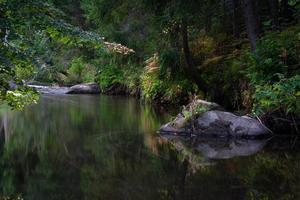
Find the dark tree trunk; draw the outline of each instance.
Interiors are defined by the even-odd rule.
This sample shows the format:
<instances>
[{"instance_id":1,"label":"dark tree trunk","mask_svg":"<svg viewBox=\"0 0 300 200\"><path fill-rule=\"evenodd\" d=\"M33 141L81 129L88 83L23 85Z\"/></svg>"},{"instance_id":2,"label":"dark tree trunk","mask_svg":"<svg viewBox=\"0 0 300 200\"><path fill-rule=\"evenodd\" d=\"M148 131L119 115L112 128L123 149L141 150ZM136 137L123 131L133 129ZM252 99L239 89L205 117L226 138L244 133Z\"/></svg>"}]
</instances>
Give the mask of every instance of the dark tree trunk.
<instances>
[{"instance_id":1,"label":"dark tree trunk","mask_svg":"<svg viewBox=\"0 0 300 200\"><path fill-rule=\"evenodd\" d=\"M275 30L276 29L278 28L280 24L279 23L279 4L278 0L269 0L270 14L271 14L272 22L272 26Z\"/></svg>"},{"instance_id":2,"label":"dark tree trunk","mask_svg":"<svg viewBox=\"0 0 300 200\"><path fill-rule=\"evenodd\" d=\"M205 22L205 32L208 33L211 31L211 22L212 24L211 19L211 15L209 14L207 14Z\"/></svg>"},{"instance_id":3,"label":"dark tree trunk","mask_svg":"<svg viewBox=\"0 0 300 200\"><path fill-rule=\"evenodd\" d=\"M233 35L237 38L241 37L240 36L240 30L239 15L239 11L238 13L239 7L239 0L230 0L230 5L231 3L230 9L232 21L232 29Z\"/></svg>"},{"instance_id":4,"label":"dark tree trunk","mask_svg":"<svg viewBox=\"0 0 300 200\"><path fill-rule=\"evenodd\" d=\"M288 4L288 0L282 0L281 3L281 12L283 15L288 13L288 9L289 11L288 6L289 8Z\"/></svg>"},{"instance_id":5,"label":"dark tree trunk","mask_svg":"<svg viewBox=\"0 0 300 200\"><path fill-rule=\"evenodd\" d=\"M255 51L256 47L257 40L260 33L260 29L259 16L257 5L257 0L243 0L243 9L246 26L247 32L248 37L251 44L252 50Z\"/></svg>"},{"instance_id":6,"label":"dark tree trunk","mask_svg":"<svg viewBox=\"0 0 300 200\"><path fill-rule=\"evenodd\" d=\"M75 18L75 24L77 25L84 30L86 29L86 27L85 20L83 16L83 12L81 8L80 1L81 0L74 0L73 2L74 6L75 10L74 8L73 14Z\"/></svg>"},{"instance_id":7,"label":"dark tree trunk","mask_svg":"<svg viewBox=\"0 0 300 200\"><path fill-rule=\"evenodd\" d=\"M193 67L193 63L191 57L189 46L188 35L187 25L186 20L182 20L181 28L182 42L183 51L186 64L189 72L191 71Z\"/></svg>"},{"instance_id":8,"label":"dark tree trunk","mask_svg":"<svg viewBox=\"0 0 300 200\"><path fill-rule=\"evenodd\" d=\"M282 0L280 6L280 14L283 19L283 21L288 23L292 21L293 21L293 9L289 6L288 1L289 0Z\"/></svg>"},{"instance_id":9,"label":"dark tree trunk","mask_svg":"<svg viewBox=\"0 0 300 200\"><path fill-rule=\"evenodd\" d=\"M182 45L186 66L185 70L187 74L199 87L202 91L206 92L207 90L206 84L205 84L200 75L198 71L195 67L194 63L191 57L191 54L189 46L188 34L187 23L185 19L182 20L181 29Z\"/></svg>"},{"instance_id":10,"label":"dark tree trunk","mask_svg":"<svg viewBox=\"0 0 300 200\"><path fill-rule=\"evenodd\" d=\"M181 48L180 35L180 28L179 24L176 24L173 28L170 33L170 43L171 47L175 49L176 49L179 53Z\"/></svg>"}]
</instances>

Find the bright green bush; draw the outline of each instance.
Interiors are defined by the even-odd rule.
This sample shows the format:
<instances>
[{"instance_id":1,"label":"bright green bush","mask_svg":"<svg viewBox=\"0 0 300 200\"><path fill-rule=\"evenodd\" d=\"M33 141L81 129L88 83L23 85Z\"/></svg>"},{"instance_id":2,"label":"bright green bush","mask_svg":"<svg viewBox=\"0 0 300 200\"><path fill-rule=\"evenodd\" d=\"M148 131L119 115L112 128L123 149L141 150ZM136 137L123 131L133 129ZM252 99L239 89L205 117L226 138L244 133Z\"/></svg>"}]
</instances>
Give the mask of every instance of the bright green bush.
<instances>
[{"instance_id":1,"label":"bright green bush","mask_svg":"<svg viewBox=\"0 0 300 200\"><path fill-rule=\"evenodd\" d=\"M70 75L71 79L73 79L73 81L80 82L82 82L82 78L83 74L84 66L85 65L82 57L77 58L73 59L70 65L70 69L69 67L68 71Z\"/></svg>"},{"instance_id":2,"label":"bright green bush","mask_svg":"<svg viewBox=\"0 0 300 200\"><path fill-rule=\"evenodd\" d=\"M8 104L10 107L15 109L22 110L25 106L33 103L37 103L37 102L39 98L39 93L33 89L28 87L24 87L18 86L20 87L16 90L12 90L14 91L9 90L7 91L4 99Z\"/></svg>"},{"instance_id":3,"label":"bright green bush","mask_svg":"<svg viewBox=\"0 0 300 200\"><path fill-rule=\"evenodd\" d=\"M78 57L78 58L73 59L70 64L70 68L68 70L68 77L64 81L68 83L75 83L90 82L94 82L96 74L96 69L93 65L86 62L82 57Z\"/></svg>"},{"instance_id":4,"label":"bright green bush","mask_svg":"<svg viewBox=\"0 0 300 200\"><path fill-rule=\"evenodd\" d=\"M20 64L18 65L16 65L15 70L16 78L21 80L25 80L25 81L29 80L34 77L34 68L31 64L31 66L24 66Z\"/></svg>"},{"instance_id":5,"label":"bright green bush","mask_svg":"<svg viewBox=\"0 0 300 200\"><path fill-rule=\"evenodd\" d=\"M98 77L97 79L99 84L102 89L104 89L114 84L119 83L123 83L124 79L124 72L118 67L114 65L108 65L103 67L102 67L98 73Z\"/></svg>"}]
</instances>

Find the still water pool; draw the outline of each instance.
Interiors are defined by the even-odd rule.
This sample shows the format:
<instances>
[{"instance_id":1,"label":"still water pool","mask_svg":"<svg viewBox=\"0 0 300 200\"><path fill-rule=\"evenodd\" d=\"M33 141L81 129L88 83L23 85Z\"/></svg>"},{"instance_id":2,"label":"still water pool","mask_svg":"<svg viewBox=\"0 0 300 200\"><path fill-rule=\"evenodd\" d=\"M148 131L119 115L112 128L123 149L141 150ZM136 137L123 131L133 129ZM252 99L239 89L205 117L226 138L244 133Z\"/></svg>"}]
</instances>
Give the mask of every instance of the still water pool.
<instances>
[{"instance_id":1,"label":"still water pool","mask_svg":"<svg viewBox=\"0 0 300 200\"><path fill-rule=\"evenodd\" d=\"M217 200L257 200L279 200L300 199L300 153L297 142L297 138L291 138L275 140L255 141L210 140L169 137L160 137L156 132L160 125L170 120L170 116L150 106L144 105L132 98L118 97L79 95L43 95L39 103L29 107L22 111L12 111L4 107L0 108L0 198L7 197L15 198L20 197L27 200L94 200L98 199L111 200L119 199L123 200L190 199Z\"/></svg>"}]
</instances>

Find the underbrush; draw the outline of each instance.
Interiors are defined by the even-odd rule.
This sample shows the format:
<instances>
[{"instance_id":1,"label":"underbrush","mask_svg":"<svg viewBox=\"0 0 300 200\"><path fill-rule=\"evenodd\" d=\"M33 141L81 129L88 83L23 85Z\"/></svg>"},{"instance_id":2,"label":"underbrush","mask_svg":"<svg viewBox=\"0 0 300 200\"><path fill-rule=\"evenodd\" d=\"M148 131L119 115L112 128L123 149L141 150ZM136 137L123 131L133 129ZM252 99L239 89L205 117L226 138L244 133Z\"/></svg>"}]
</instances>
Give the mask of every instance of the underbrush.
<instances>
[{"instance_id":1,"label":"underbrush","mask_svg":"<svg viewBox=\"0 0 300 200\"><path fill-rule=\"evenodd\" d=\"M263 113L278 109L283 109L287 113L295 113L300 114L300 69L300 27L294 27L281 32L268 34L259 41L257 45L256 53L246 52L241 58L242 67L245 68L244 73L247 77L253 90L253 112L259 115Z\"/></svg>"},{"instance_id":2,"label":"underbrush","mask_svg":"<svg viewBox=\"0 0 300 200\"><path fill-rule=\"evenodd\" d=\"M156 54L152 57L146 61L146 66L143 73L141 77L141 82L142 98L146 100L154 103L174 105L181 105L187 103L191 94L195 94L199 92L197 85L180 74L178 63L175 57L175 61L171 62L168 60L173 59L174 53L173 56L170 52L165 54L160 57ZM168 66L173 64L173 67Z\"/></svg>"},{"instance_id":3,"label":"underbrush","mask_svg":"<svg viewBox=\"0 0 300 200\"><path fill-rule=\"evenodd\" d=\"M241 57L239 62L241 67L244 69L243 73L247 78L251 86L252 100L252 113L259 116L267 123L272 124L285 124L286 130L289 126L297 130L299 126L300 112L300 32L300 26L295 27L291 27L281 32L271 33L267 34L258 42L256 52L245 51Z\"/></svg>"}]
</instances>

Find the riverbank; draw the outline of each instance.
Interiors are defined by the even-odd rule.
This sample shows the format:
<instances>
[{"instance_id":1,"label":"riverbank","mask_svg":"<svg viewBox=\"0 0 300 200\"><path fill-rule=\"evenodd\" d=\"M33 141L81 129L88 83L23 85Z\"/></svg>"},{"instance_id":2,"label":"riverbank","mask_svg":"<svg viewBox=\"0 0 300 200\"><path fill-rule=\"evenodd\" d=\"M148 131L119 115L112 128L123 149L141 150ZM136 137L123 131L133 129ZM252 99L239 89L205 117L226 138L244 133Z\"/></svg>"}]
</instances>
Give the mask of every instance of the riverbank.
<instances>
[{"instance_id":1,"label":"riverbank","mask_svg":"<svg viewBox=\"0 0 300 200\"><path fill-rule=\"evenodd\" d=\"M213 137L225 137L250 138L255 139L269 137L274 133L281 134L283 129L290 134L296 134L296 129L299 124L289 124L290 128L285 124L274 126L267 126L261 121L259 117L254 118L255 116L250 117L250 115L238 115L228 112L224 112L225 110L223 107L215 103L207 102L199 99L195 99L186 106L166 106L159 104L152 103L153 105L162 107L172 112L174 117L179 110L181 110L174 120L162 126L159 131L164 134L172 134L179 135ZM100 87L95 83L91 83L87 84L80 84L68 87L28 85L33 88L34 88L43 94L56 94L61 95L66 94L103 94L113 96L131 96L140 99L140 94L133 93L124 86L116 85L110 89L110 93L101 91ZM183 107L183 109L178 109L179 107Z\"/></svg>"}]
</instances>

